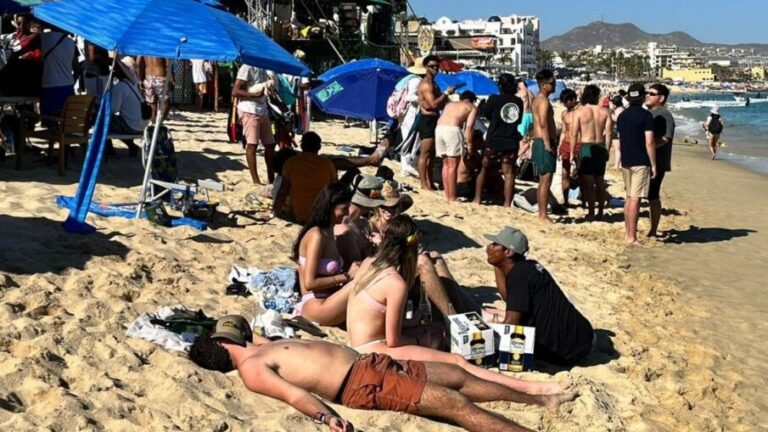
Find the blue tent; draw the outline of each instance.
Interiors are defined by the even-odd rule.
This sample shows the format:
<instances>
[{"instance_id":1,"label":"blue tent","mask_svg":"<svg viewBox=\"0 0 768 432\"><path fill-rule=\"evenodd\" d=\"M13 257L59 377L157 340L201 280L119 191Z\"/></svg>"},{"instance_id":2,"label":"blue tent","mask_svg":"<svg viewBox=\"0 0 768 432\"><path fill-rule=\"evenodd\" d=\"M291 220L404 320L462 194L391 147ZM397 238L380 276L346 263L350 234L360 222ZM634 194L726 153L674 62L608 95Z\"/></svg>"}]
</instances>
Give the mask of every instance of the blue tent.
<instances>
[{"instance_id":1,"label":"blue tent","mask_svg":"<svg viewBox=\"0 0 768 432\"><path fill-rule=\"evenodd\" d=\"M41 19L78 35L104 48L111 50L116 49L123 55L142 55L168 58L201 59L225 61L240 59L243 63L293 75L309 76L310 72L308 68L279 45L248 23L227 12L210 7L198 1L186 0L62 0L34 7L34 15Z\"/></svg>"},{"instance_id":2,"label":"blue tent","mask_svg":"<svg viewBox=\"0 0 768 432\"><path fill-rule=\"evenodd\" d=\"M393 70L406 74L407 70L401 66L400 66L388 61L376 58L371 59L355 60L338 66L327 71L319 76L318 79L325 82L329 81L338 76L348 72L364 70L379 69Z\"/></svg>"},{"instance_id":3,"label":"blue tent","mask_svg":"<svg viewBox=\"0 0 768 432\"><path fill-rule=\"evenodd\" d=\"M408 74L406 70L400 71L388 69L370 69L348 72L338 76L309 92L313 102L322 111L330 114L334 114L362 120L382 120L388 118L386 107L387 101L399 80Z\"/></svg>"},{"instance_id":4,"label":"blue tent","mask_svg":"<svg viewBox=\"0 0 768 432\"><path fill-rule=\"evenodd\" d=\"M553 101L559 100L560 94L563 90L567 89L567 86L564 81L559 81L559 79L556 83L556 87L555 91L549 97L550 100ZM538 95L539 89L537 82L532 79L528 79L526 83L529 89L534 95Z\"/></svg>"},{"instance_id":5,"label":"blue tent","mask_svg":"<svg viewBox=\"0 0 768 432\"><path fill-rule=\"evenodd\" d=\"M297 59L251 25L229 13L192 0L62 0L34 7L35 17L83 37L102 47L126 55L141 55L177 59L240 60L247 64L294 75L308 76L311 71ZM111 108L109 103L110 93L109 89L102 100L84 161L74 205L63 227L68 231L82 233L93 232L94 228L85 223L99 171L108 129ZM160 128L156 127L153 135L136 213L139 218L146 194L152 162ZM158 110L156 125L163 125L162 110Z\"/></svg>"}]
</instances>

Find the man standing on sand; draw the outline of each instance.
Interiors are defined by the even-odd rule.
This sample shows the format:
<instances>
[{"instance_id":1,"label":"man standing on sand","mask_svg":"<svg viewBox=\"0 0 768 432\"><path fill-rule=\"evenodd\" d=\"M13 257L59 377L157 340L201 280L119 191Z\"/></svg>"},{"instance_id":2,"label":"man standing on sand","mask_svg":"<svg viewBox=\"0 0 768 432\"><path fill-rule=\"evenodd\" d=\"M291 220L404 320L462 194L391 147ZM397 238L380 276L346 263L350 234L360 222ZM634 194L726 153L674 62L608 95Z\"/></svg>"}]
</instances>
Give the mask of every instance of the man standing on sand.
<instances>
[{"instance_id":1,"label":"man standing on sand","mask_svg":"<svg viewBox=\"0 0 768 432\"><path fill-rule=\"evenodd\" d=\"M484 317L490 322L500 322L504 324L530 326L536 328L535 351L537 358L558 365L573 366L591 352L595 337L593 327L568 299L549 272L539 263L524 257L528 251L528 239L522 231L511 227L505 227L497 235L485 234L484 237L492 243L486 247L487 262L494 267L497 288L506 305L505 311L488 308L483 311Z\"/></svg>"},{"instance_id":2,"label":"man standing on sand","mask_svg":"<svg viewBox=\"0 0 768 432\"><path fill-rule=\"evenodd\" d=\"M257 169L256 151L260 141L264 147L264 158L267 170L268 182L272 183L274 179L274 170L273 165L275 150L275 141L269 117L269 112L267 100L267 92L273 87L275 82L273 74L264 69L243 64L238 71L232 91L232 96L238 98L237 108L239 117L243 127L243 132L246 142L246 161L254 184L261 184Z\"/></svg>"},{"instance_id":3,"label":"man standing on sand","mask_svg":"<svg viewBox=\"0 0 768 432\"><path fill-rule=\"evenodd\" d=\"M150 104L152 108L152 117L149 119L152 125L156 120L158 109L158 104L163 94L164 87L169 76L168 73L171 67L171 62L167 59L163 58L142 56L137 58L137 66L139 78L142 83L146 102ZM164 118L167 117L173 97L174 83L174 78L171 72L170 80L167 84L167 90L166 97L163 103L162 111Z\"/></svg>"},{"instance_id":4,"label":"man standing on sand","mask_svg":"<svg viewBox=\"0 0 768 432\"><path fill-rule=\"evenodd\" d=\"M637 236L637 225L639 217L639 209L641 198L648 198L650 180L656 177L656 156L654 138L653 115L642 107L647 92L642 84L637 83L630 86L627 95L630 106L618 117L617 126L620 141L622 173L625 185L626 197L624 208L626 242L631 245L640 245Z\"/></svg>"},{"instance_id":5,"label":"man standing on sand","mask_svg":"<svg viewBox=\"0 0 768 432\"><path fill-rule=\"evenodd\" d=\"M441 94L439 87L433 80L439 69L439 58L433 54L424 58L422 62L426 70L426 74L419 84L418 89L420 116L419 128L420 146L420 152L418 164L418 172L422 190L434 190L432 179L433 175L435 151L434 147L435 139L435 132L441 108L449 101L448 97L455 92L455 87L449 87Z\"/></svg>"},{"instance_id":6,"label":"man standing on sand","mask_svg":"<svg viewBox=\"0 0 768 432\"><path fill-rule=\"evenodd\" d=\"M463 91L458 102L451 102L446 105L438 121L435 133L435 148L437 157L443 157L442 176L446 201L452 202L457 200L457 171L460 158L467 152L466 146L472 146L472 141L475 121L477 116L476 95L470 91ZM472 153L472 147L468 151Z\"/></svg>"},{"instance_id":7,"label":"man standing on sand","mask_svg":"<svg viewBox=\"0 0 768 432\"><path fill-rule=\"evenodd\" d=\"M560 97L561 102L566 109L561 116L562 127L559 144L559 155L562 162L561 176L562 175L561 181L563 194L563 204L566 209L568 208L571 182L571 156L572 152L571 145L572 140L571 135L574 112L577 104L577 96L576 92L570 89L566 89L561 92ZM574 150L579 153L581 146L579 142L577 142Z\"/></svg>"},{"instance_id":8,"label":"man standing on sand","mask_svg":"<svg viewBox=\"0 0 768 432\"><path fill-rule=\"evenodd\" d=\"M539 86L539 94L534 98L533 105L534 122L533 135L534 139L532 150L533 161L539 175L539 182L537 195L538 209L538 218L543 222L551 224L552 222L547 213L548 199L553 175L556 169L556 157L555 153L557 149L556 128L553 109L548 97L555 91L556 82L553 72L547 69L543 69L536 74L535 78Z\"/></svg>"},{"instance_id":9,"label":"man standing on sand","mask_svg":"<svg viewBox=\"0 0 768 432\"><path fill-rule=\"evenodd\" d=\"M327 342L291 339L274 342L252 333L246 320L242 316L230 315L219 319L213 332L200 336L191 347L188 358L203 368L225 373L237 369L245 387L250 391L285 402L319 424L327 425L333 432L350 432L355 429L350 422L344 419L320 398L355 409L399 411L422 416L432 416L446 419L469 431L530 431L510 420L479 407L473 403L500 400L539 405L555 409L562 403L575 399L575 392L546 395L529 395L470 375L457 365L435 362L397 361L384 354L360 354L348 347Z\"/></svg>"},{"instance_id":10,"label":"man standing on sand","mask_svg":"<svg viewBox=\"0 0 768 432\"><path fill-rule=\"evenodd\" d=\"M599 106L600 90L596 85L587 85L583 91L581 98L582 107L575 113L571 133L571 165L578 158L579 163L578 168L581 181L581 191L588 207L587 221L595 220L595 204L597 200L597 219L602 218L605 201L605 185L604 178L608 157L608 149L610 145L612 124L608 108ZM581 140L581 151L577 153L574 142L579 136Z\"/></svg>"},{"instance_id":11,"label":"man standing on sand","mask_svg":"<svg viewBox=\"0 0 768 432\"><path fill-rule=\"evenodd\" d=\"M476 181L474 203L480 205L482 197L482 193L490 170L500 164L504 180L504 207L511 207L514 195L516 168L515 164L520 146L521 136L519 130L523 115L524 106L523 102L516 94L516 84L514 75L504 73L499 76L498 83L501 94L490 96L482 109L482 115L490 121L486 139L486 145L483 154L481 169Z\"/></svg>"},{"instance_id":12,"label":"man standing on sand","mask_svg":"<svg viewBox=\"0 0 768 432\"><path fill-rule=\"evenodd\" d=\"M650 182L648 198L649 202L649 211L651 225L647 237L656 237L661 215L662 205L660 199L660 189L666 173L671 171L671 158L675 129L674 117L665 105L670 93L669 87L659 83L650 86L645 102L653 117L654 131L654 139L656 150L657 174Z\"/></svg>"}]
</instances>

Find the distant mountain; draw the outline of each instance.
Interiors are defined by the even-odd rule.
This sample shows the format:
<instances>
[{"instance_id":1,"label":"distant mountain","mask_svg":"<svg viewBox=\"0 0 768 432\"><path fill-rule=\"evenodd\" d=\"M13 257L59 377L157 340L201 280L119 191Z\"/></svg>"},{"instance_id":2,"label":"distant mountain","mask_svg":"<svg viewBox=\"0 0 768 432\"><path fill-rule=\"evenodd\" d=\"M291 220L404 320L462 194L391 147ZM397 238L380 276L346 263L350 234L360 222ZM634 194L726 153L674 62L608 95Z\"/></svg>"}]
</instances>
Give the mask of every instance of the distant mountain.
<instances>
[{"instance_id":1,"label":"distant mountain","mask_svg":"<svg viewBox=\"0 0 768 432\"><path fill-rule=\"evenodd\" d=\"M544 49L555 51L573 51L590 48L599 45L606 47L629 47L646 45L650 42L656 42L662 45L675 45L681 47L726 46L737 48L753 48L757 51L768 52L768 45L762 44L747 44L733 45L711 44L702 42L684 32L678 31L665 34L655 34L647 33L632 23L614 24L597 21L585 26L579 26L564 34L546 39L540 44Z\"/></svg>"}]
</instances>

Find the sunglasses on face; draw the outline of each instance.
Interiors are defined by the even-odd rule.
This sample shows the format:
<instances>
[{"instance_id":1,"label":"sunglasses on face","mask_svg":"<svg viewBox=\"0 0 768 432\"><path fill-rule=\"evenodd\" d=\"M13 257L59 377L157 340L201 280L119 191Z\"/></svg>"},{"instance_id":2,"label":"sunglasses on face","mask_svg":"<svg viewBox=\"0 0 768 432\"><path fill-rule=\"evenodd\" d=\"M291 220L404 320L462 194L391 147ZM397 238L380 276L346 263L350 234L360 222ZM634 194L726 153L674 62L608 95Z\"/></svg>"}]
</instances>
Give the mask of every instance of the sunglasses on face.
<instances>
[{"instance_id":1,"label":"sunglasses on face","mask_svg":"<svg viewBox=\"0 0 768 432\"><path fill-rule=\"evenodd\" d=\"M435 69L439 68L439 64L432 64L425 66L430 69Z\"/></svg>"},{"instance_id":2,"label":"sunglasses on face","mask_svg":"<svg viewBox=\"0 0 768 432\"><path fill-rule=\"evenodd\" d=\"M657 96L660 94L656 92L647 92L646 94L649 96Z\"/></svg>"},{"instance_id":3,"label":"sunglasses on face","mask_svg":"<svg viewBox=\"0 0 768 432\"><path fill-rule=\"evenodd\" d=\"M395 206L380 206L381 209L386 211L390 213L394 213L398 211L399 207L398 205L393 205Z\"/></svg>"}]
</instances>

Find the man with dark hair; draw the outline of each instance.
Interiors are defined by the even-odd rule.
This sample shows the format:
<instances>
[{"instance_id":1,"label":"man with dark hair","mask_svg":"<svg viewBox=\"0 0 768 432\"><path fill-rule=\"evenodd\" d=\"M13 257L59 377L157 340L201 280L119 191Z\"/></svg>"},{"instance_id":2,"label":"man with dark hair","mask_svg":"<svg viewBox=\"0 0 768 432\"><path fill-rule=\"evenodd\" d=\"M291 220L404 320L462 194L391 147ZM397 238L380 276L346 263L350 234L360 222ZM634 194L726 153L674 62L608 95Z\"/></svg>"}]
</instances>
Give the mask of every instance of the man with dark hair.
<instances>
[{"instance_id":1,"label":"man with dark hair","mask_svg":"<svg viewBox=\"0 0 768 432\"><path fill-rule=\"evenodd\" d=\"M434 81L434 77L439 71L439 58L433 55L429 55L424 58L422 63L426 69L426 74L418 86L419 108L421 113L419 124L420 152L418 164L418 171L422 189L429 190L435 190L432 180L434 167L435 147L435 131L441 110L448 101L448 97L455 92L455 87L449 87L441 94L439 87Z\"/></svg>"},{"instance_id":2,"label":"man with dark hair","mask_svg":"<svg viewBox=\"0 0 768 432\"><path fill-rule=\"evenodd\" d=\"M470 145L469 154L473 151L471 147L475 121L477 116L476 95L470 91L463 91L458 102L451 102L446 105L438 121L435 133L435 148L437 157L443 157L442 174L442 180L444 188L446 201L452 202L457 200L457 178L459 159L468 153L466 147Z\"/></svg>"},{"instance_id":3,"label":"man with dark hair","mask_svg":"<svg viewBox=\"0 0 768 432\"><path fill-rule=\"evenodd\" d=\"M209 370L226 372L236 369L247 390L285 402L312 419L336 432L353 431L354 427L320 398L355 409L388 410L446 419L470 431L488 431L492 430L525 431L529 430L503 417L480 408L474 402L501 400L545 406L554 408L577 397L574 392L545 395L530 395L470 375L457 365L437 362L397 361L384 354L360 354L348 347L327 342L291 339L272 342L264 337L253 335L246 320L242 316L230 315L219 320L214 331L199 337L190 349L189 358L198 365Z\"/></svg>"},{"instance_id":4,"label":"man with dark hair","mask_svg":"<svg viewBox=\"0 0 768 432\"><path fill-rule=\"evenodd\" d=\"M553 109L548 97L555 91L556 81L553 72L547 69L543 69L537 73L535 77L539 87L539 93L534 99L533 104L534 124L533 133L534 139L532 149L533 161L539 175L539 182L537 195L538 209L538 217L543 222L551 224L552 222L547 213L548 200L553 174L556 169L556 157L555 153L557 149L556 128Z\"/></svg>"},{"instance_id":5,"label":"man with dark hair","mask_svg":"<svg viewBox=\"0 0 768 432\"><path fill-rule=\"evenodd\" d=\"M654 140L656 149L657 167L657 172L655 177L651 179L648 193L650 219L651 225L647 237L657 237L657 231L660 220L662 207L660 196L660 189L666 172L671 171L671 158L675 128L674 117L666 107L666 103L670 93L669 88L663 84L657 83L650 86L645 102L653 117L654 131Z\"/></svg>"},{"instance_id":6,"label":"man with dark hair","mask_svg":"<svg viewBox=\"0 0 768 432\"><path fill-rule=\"evenodd\" d=\"M481 169L476 182L473 204L481 204L483 189L490 171L500 165L504 180L504 207L511 207L514 195L516 168L515 164L520 146L521 136L518 128L522 120L524 105L522 99L517 96L517 84L513 75L505 73L499 76L498 83L500 91L500 95L491 95L483 106L481 114L490 121L486 138L486 144L481 165Z\"/></svg>"},{"instance_id":7,"label":"man with dark hair","mask_svg":"<svg viewBox=\"0 0 768 432\"><path fill-rule=\"evenodd\" d=\"M650 180L656 177L656 156L653 131L654 127L652 114L642 107L646 94L645 87L641 84L637 83L630 86L627 95L630 106L619 115L617 122L617 130L619 134L621 153L621 163L626 193L626 198L624 208L625 216L626 240L629 245L640 245L637 236L637 224L639 217L640 199L648 197Z\"/></svg>"},{"instance_id":8,"label":"man with dark hair","mask_svg":"<svg viewBox=\"0 0 768 432\"><path fill-rule=\"evenodd\" d=\"M593 328L589 322L566 297L550 273L538 262L528 259L524 256L528 251L528 239L522 231L511 227L505 227L497 234L485 234L484 237L492 243L486 247L487 262L494 267L497 289L507 305L505 311L486 309L483 314L489 322L501 322L505 324L529 326L536 328L535 346L534 350L536 358L558 365L572 366L590 353L595 339Z\"/></svg>"},{"instance_id":9,"label":"man with dark hair","mask_svg":"<svg viewBox=\"0 0 768 432\"><path fill-rule=\"evenodd\" d=\"M563 194L563 204L566 209L568 207L570 187L571 185L571 140L571 134L574 111L577 104L577 96L576 92L570 89L564 89L560 95L560 100L566 109L562 114L561 119L562 126L559 143L559 155L562 162L562 168L561 173L562 177L561 181ZM577 142L575 148L577 153L580 149L580 143Z\"/></svg>"},{"instance_id":10,"label":"man with dark hair","mask_svg":"<svg viewBox=\"0 0 768 432\"><path fill-rule=\"evenodd\" d=\"M595 204L597 200L597 219L602 218L605 201L605 185L604 178L608 156L608 149L610 145L612 125L609 108L599 106L600 90L596 85L587 85L584 90L581 99L582 106L574 116L571 134L571 147L572 151L570 157L572 163L578 158L578 167L581 184L582 196L588 207L587 220L592 221L595 217ZM581 141L581 150L577 153L573 142L579 136Z\"/></svg>"}]
</instances>

